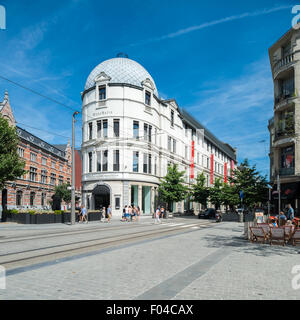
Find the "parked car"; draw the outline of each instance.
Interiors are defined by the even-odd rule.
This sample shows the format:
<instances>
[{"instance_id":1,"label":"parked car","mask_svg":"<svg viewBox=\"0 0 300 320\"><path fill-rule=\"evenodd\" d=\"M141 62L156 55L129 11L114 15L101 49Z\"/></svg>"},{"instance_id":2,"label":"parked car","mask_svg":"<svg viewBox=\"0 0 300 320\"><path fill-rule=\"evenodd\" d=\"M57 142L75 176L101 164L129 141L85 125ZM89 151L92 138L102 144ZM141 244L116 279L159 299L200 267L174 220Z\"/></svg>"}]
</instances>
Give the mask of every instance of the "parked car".
<instances>
[{"instance_id":1,"label":"parked car","mask_svg":"<svg viewBox=\"0 0 300 320\"><path fill-rule=\"evenodd\" d=\"M199 220L200 219L202 218L207 219L211 219L215 218L216 214L216 210L212 208L210 208L206 209L204 212L200 212L198 215Z\"/></svg>"}]
</instances>

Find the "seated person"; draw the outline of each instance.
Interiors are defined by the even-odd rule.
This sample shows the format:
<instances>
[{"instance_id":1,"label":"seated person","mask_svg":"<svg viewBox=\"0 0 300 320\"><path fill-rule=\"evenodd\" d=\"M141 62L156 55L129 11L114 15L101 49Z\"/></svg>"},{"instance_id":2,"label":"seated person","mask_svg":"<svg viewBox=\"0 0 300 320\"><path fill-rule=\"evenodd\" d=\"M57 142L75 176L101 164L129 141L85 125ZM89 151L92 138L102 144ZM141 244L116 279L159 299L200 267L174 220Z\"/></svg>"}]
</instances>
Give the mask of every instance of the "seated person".
<instances>
[{"instance_id":1,"label":"seated person","mask_svg":"<svg viewBox=\"0 0 300 320\"><path fill-rule=\"evenodd\" d=\"M283 211L280 212L279 221L279 225L284 225L286 223L287 219L287 218Z\"/></svg>"}]
</instances>

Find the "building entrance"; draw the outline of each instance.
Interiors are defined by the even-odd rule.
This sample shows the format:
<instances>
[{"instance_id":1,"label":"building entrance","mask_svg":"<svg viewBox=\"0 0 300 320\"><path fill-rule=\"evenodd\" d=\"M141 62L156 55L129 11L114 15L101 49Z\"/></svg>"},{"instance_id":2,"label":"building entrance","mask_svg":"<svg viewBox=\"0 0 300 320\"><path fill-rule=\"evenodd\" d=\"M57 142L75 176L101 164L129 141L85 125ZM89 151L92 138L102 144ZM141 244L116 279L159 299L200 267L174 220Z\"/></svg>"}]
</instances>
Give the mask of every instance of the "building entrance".
<instances>
[{"instance_id":1,"label":"building entrance","mask_svg":"<svg viewBox=\"0 0 300 320\"><path fill-rule=\"evenodd\" d=\"M103 207L107 208L111 203L110 202L110 188L104 185L97 185L93 191L94 204L94 208L95 210L99 210Z\"/></svg>"}]
</instances>

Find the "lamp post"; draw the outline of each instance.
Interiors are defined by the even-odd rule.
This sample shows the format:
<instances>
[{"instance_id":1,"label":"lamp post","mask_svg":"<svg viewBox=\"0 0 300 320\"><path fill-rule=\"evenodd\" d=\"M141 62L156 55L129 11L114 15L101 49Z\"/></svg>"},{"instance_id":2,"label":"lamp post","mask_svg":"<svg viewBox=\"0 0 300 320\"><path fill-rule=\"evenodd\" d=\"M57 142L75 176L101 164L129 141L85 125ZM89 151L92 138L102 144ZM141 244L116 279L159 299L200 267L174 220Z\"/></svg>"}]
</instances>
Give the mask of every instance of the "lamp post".
<instances>
[{"instance_id":1,"label":"lamp post","mask_svg":"<svg viewBox=\"0 0 300 320\"><path fill-rule=\"evenodd\" d=\"M77 111L73 113L72 126L72 170L71 189L71 225L75 225L75 116L79 114L79 112Z\"/></svg>"}]
</instances>

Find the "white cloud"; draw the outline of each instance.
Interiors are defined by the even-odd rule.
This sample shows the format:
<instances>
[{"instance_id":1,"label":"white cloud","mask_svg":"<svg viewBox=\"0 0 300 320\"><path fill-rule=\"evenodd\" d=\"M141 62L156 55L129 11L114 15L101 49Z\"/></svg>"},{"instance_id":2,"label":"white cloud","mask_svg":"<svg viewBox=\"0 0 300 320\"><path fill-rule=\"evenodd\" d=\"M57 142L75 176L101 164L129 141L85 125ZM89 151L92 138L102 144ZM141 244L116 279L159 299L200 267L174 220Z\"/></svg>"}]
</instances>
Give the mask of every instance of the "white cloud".
<instances>
[{"instance_id":1,"label":"white cloud","mask_svg":"<svg viewBox=\"0 0 300 320\"><path fill-rule=\"evenodd\" d=\"M178 31L161 36L144 40L140 42L131 44L131 46L136 46L150 43L157 42L168 39L170 39L196 31L207 28L217 25L237 20L240 20L245 18L266 15L275 12L292 8L292 5L288 6L282 5L283 6L278 6L261 10L259 10L252 12L248 12L237 15L230 16L208 22L203 23L199 25L192 26L178 30Z\"/></svg>"}]
</instances>

